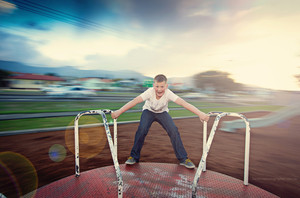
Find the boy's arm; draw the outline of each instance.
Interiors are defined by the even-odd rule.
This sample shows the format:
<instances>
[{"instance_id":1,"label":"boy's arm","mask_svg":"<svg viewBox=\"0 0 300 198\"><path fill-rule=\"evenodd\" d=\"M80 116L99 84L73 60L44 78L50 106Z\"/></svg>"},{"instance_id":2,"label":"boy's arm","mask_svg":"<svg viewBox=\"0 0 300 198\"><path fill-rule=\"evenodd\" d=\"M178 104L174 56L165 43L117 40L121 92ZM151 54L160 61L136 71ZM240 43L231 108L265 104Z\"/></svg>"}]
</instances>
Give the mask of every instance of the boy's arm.
<instances>
[{"instance_id":1,"label":"boy's arm","mask_svg":"<svg viewBox=\"0 0 300 198\"><path fill-rule=\"evenodd\" d=\"M130 109L139 103L143 102L143 100L141 96L137 96L137 97L130 101L118 110L114 111L111 115L112 118L114 119L118 118L121 114Z\"/></svg>"},{"instance_id":2,"label":"boy's arm","mask_svg":"<svg viewBox=\"0 0 300 198\"><path fill-rule=\"evenodd\" d=\"M199 117L202 122L205 121L207 122L209 120L209 116L191 104L182 99L183 98L178 97L175 101L175 103L181 106L199 116Z\"/></svg>"}]
</instances>

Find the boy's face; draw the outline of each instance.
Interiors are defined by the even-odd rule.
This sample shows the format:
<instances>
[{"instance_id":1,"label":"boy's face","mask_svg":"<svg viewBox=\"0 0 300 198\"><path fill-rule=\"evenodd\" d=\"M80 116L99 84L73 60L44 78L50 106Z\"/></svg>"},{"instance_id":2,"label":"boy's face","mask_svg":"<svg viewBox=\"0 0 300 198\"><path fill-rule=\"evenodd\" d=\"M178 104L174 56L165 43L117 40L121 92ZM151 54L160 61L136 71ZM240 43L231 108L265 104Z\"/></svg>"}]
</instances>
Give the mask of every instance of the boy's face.
<instances>
[{"instance_id":1,"label":"boy's face","mask_svg":"<svg viewBox=\"0 0 300 198\"><path fill-rule=\"evenodd\" d=\"M154 81L153 86L155 90L156 96L158 99L162 97L163 96L165 92L168 87L168 85L165 81L161 82Z\"/></svg>"}]
</instances>

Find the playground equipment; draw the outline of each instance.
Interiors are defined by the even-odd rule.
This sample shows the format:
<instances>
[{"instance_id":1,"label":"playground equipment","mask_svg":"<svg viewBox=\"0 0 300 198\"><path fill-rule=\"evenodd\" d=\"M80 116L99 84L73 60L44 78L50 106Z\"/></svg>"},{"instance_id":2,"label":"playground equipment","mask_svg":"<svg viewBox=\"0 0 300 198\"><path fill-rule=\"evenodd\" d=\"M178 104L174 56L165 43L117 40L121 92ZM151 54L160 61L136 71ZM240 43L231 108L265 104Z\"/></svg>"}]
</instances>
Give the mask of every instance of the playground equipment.
<instances>
[{"instance_id":1,"label":"playground equipment","mask_svg":"<svg viewBox=\"0 0 300 198\"><path fill-rule=\"evenodd\" d=\"M290 118L300 114L300 102L292 104L290 106L283 108L278 111L272 113L263 117L259 118L255 118L249 119L249 122L251 122L251 128L265 127L268 126L287 120ZM221 130L223 131L230 132L234 132L238 129L243 128L245 126L241 120L234 120L232 121L227 121L222 123Z\"/></svg>"},{"instance_id":2,"label":"playground equipment","mask_svg":"<svg viewBox=\"0 0 300 198\"><path fill-rule=\"evenodd\" d=\"M79 134L78 125L79 119L82 115L93 114L99 114L101 115L103 120L106 133L109 144L110 149L112 156L113 161L116 172L118 183L118 197L122 197L123 191L123 182L121 173L120 168L117 157L117 121L118 120L114 119L114 142L113 142L108 123L106 117L105 113L111 113L111 111L109 110L92 110L90 111L86 111L78 114L75 119L74 123L75 148L75 173L76 177L80 177L79 157Z\"/></svg>"},{"instance_id":3,"label":"playground equipment","mask_svg":"<svg viewBox=\"0 0 300 198\"><path fill-rule=\"evenodd\" d=\"M219 122L222 117L226 116L230 116L239 117L243 119L245 123L246 127L245 153L244 168L244 185L248 185L249 164L250 141L250 125L246 117L241 114L235 113L215 112L210 112L209 115L212 116L216 115L216 119L215 120L209 137L207 141L207 122L204 121L203 132L203 152L202 157L199 163L196 174L195 175L192 188L193 190L192 196L196 198L197 184L199 179L201 175L202 171L206 171L206 159L211 145Z\"/></svg>"},{"instance_id":4,"label":"playground equipment","mask_svg":"<svg viewBox=\"0 0 300 198\"><path fill-rule=\"evenodd\" d=\"M110 110L92 110L79 113L76 117L74 122L75 150L75 177L70 176L41 188L37 190L36 196L57 197L76 197L80 196L89 197L134 197L277 197L272 194L248 183L249 161L250 135L250 126L247 118L240 114L236 113L214 112L209 113L210 116L216 116L215 120L208 139L207 138L207 122L204 122L203 133L203 153L197 170L189 170L182 166L175 164L153 163L139 163L129 166L123 165L119 165L117 157L117 120L114 118L114 137L112 137L106 117L106 115L113 112ZM206 159L209 151L220 119L225 116L230 116L239 117L243 119L246 125L245 155L244 164L244 180L243 184L240 180L215 172L206 170ZM91 114L101 114L114 165L114 168L111 166L99 168L80 173L79 156L79 133L78 122L81 116Z\"/></svg>"}]
</instances>

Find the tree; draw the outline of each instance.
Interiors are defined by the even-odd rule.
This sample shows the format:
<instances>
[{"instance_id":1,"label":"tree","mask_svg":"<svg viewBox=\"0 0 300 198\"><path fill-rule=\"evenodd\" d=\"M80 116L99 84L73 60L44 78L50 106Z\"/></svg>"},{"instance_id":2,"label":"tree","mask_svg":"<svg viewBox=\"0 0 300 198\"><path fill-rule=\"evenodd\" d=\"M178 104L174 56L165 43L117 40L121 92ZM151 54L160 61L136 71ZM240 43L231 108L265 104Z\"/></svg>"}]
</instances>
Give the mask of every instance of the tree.
<instances>
[{"instance_id":1,"label":"tree","mask_svg":"<svg viewBox=\"0 0 300 198\"><path fill-rule=\"evenodd\" d=\"M54 73L45 73L45 75L50 76L54 76L58 77L58 75Z\"/></svg>"},{"instance_id":2,"label":"tree","mask_svg":"<svg viewBox=\"0 0 300 198\"><path fill-rule=\"evenodd\" d=\"M0 69L0 87L8 87L8 81L6 79L12 74L10 72L3 70Z\"/></svg>"},{"instance_id":3,"label":"tree","mask_svg":"<svg viewBox=\"0 0 300 198\"><path fill-rule=\"evenodd\" d=\"M220 71L216 71L210 70L212 71L208 71L197 74L194 77L196 87L199 88L204 89L202 90L212 89L218 92L228 92L242 90L243 88L242 84L234 82L235 81L231 78L229 73Z\"/></svg>"}]
</instances>

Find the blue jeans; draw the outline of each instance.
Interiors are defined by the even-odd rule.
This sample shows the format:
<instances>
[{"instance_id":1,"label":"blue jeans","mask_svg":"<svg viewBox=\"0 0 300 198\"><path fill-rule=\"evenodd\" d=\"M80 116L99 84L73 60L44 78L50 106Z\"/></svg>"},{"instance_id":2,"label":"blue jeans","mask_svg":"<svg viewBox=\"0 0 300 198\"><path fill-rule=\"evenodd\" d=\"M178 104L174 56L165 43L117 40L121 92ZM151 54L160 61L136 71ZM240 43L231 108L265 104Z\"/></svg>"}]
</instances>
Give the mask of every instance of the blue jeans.
<instances>
[{"instance_id":1,"label":"blue jeans","mask_svg":"<svg viewBox=\"0 0 300 198\"><path fill-rule=\"evenodd\" d=\"M131 151L131 157L132 157L138 162L140 158L140 154L145 138L148 133L149 129L154 121L156 121L165 129L169 136L176 156L177 158L180 162L184 162L187 158L187 154L184 148L178 129L173 121L173 120L170 115L166 112L160 113L155 113L148 110L144 110L142 113L139 126L136 132L135 137L134 143L133 147Z\"/></svg>"}]
</instances>

